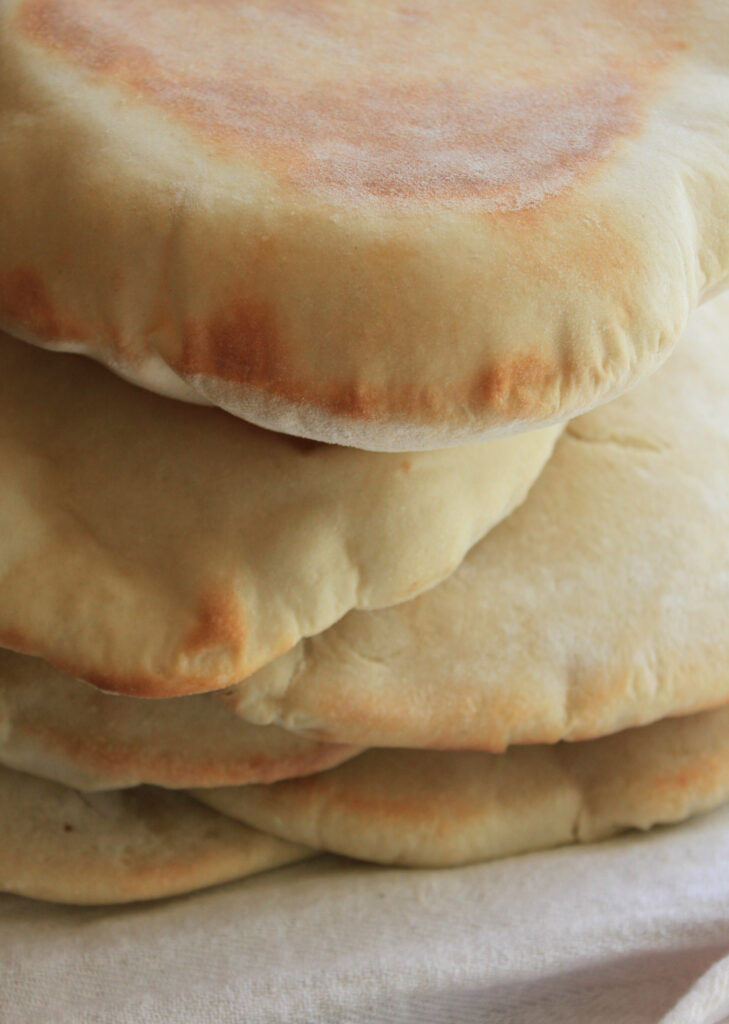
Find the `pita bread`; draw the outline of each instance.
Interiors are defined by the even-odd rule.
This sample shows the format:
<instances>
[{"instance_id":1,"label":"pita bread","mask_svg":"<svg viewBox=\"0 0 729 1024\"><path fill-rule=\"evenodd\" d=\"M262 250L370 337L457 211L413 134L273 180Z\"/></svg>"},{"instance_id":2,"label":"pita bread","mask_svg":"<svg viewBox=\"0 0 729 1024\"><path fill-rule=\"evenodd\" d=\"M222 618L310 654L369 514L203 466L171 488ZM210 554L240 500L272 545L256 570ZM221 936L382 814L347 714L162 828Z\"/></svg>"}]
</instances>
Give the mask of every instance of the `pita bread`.
<instances>
[{"instance_id":1,"label":"pita bread","mask_svg":"<svg viewBox=\"0 0 729 1024\"><path fill-rule=\"evenodd\" d=\"M510 743L537 743L590 738L676 714L701 710L729 700L729 314L729 296L697 312L684 341L663 369L632 392L570 424L525 504L472 551L456 574L432 591L387 612L353 613L326 633L311 639L230 693L241 714L259 724L276 723L321 739L362 745L502 750Z\"/></svg>"},{"instance_id":2,"label":"pita bread","mask_svg":"<svg viewBox=\"0 0 729 1024\"><path fill-rule=\"evenodd\" d=\"M89 904L119 903L171 896L253 874L309 857L313 852L254 831L209 810L182 794L148 787L112 793L82 794L67 787L0 767L0 826L3 838L0 848L0 890L60 903Z\"/></svg>"},{"instance_id":3,"label":"pita bread","mask_svg":"<svg viewBox=\"0 0 729 1024\"><path fill-rule=\"evenodd\" d=\"M247 724L214 693L160 701L149 701L107 694L67 676L40 660L0 649L0 763L83 790L124 788L147 783L173 788L270 782L331 767L358 753L358 748L319 743L272 726L264 727Z\"/></svg>"},{"instance_id":4,"label":"pita bread","mask_svg":"<svg viewBox=\"0 0 729 1024\"><path fill-rule=\"evenodd\" d=\"M440 0L404 6L391 0L217 2L121 0L10 0L2 6L0 37L0 318L8 330L31 341L90 353L138 383L176 397L210 402L260 425L325 441L393 451L458 444L565 419L621 392L667 357L692 307L729 277L729 6L719 0L559 1Z\"/></svg>"},{"instance_id":5,"label":"pita bread","mask_svg":"<svg viewBox=\"0 0 729 1024\"><path fill-rule=\"evenodd\" d=\"M504 753L374 750L328 772L270 785L196 791L193 795L215 809L282 838L361 859L421 867L454 866L574 842L593 842L629 828L647 829L656 824L679 821L729 800L729 707L679 719L670 719L601 739L573 744L514 747Z\"/></svg>"},{"instance_id":6,"label":"pita bread","mask_svg":"<svg viewBox=\"0 0 729 1024\"><path fill-rule=\"evenodd\" d=\"M448 576L476 540L521 501L550 454L559 428L459 449L401 456L307 443L253 427L223 413L160 398L133 387L79 356L52 355L0 334L0 478L0 645L44 659L105 689L143 696L169 696L230 686L297 643L301 637L323 630L353 607L376 607L404 600Z\"/></svg>"}]
</instances>

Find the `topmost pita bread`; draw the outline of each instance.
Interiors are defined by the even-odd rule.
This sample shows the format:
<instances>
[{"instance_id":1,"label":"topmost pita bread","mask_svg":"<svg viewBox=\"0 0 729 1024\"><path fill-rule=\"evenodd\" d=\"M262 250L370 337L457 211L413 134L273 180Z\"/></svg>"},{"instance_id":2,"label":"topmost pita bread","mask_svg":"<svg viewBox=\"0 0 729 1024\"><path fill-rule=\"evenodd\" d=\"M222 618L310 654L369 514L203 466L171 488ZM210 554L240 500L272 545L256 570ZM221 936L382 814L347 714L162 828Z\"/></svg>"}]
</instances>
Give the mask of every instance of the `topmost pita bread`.
<instances>
[{"instance_id":1,"label":"topmost pita bread","mask_svg":"<svg viewBox=\"0 0 729 1024\"><path fill-rule=\"evenodd\" d=\"M84 350L149 388L192 400L212 402L260 425L321 440L392 450L451 445L562 419L617 394L666 358L692 307L729 275L729 5L718 0L538 0L443 0L407 5L384 0L214 2L119 0L12 0L0 14L0 323L27 340Z\"/></svg>"}]
</instances>

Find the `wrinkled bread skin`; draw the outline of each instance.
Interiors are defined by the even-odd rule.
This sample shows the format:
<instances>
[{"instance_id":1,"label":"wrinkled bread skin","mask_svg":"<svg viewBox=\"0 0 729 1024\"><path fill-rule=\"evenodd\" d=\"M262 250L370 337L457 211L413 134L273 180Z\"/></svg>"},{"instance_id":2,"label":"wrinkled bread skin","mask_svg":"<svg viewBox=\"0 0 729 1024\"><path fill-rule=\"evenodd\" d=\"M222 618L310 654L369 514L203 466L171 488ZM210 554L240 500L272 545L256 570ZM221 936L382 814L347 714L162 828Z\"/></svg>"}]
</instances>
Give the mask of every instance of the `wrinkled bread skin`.
<instances>
[{"instance_id":1,"label":"wrinkled bread skin","mask_svg":"<svg viewBox=\"0 0 729 1024\"><path fill-rule=\"evenodd\" d=\"M82 790L111 790L146 784L176 788L268 783L329 768L360 752L356 747L321 743L272 726L256 726L245 722L218 692L175 699L152 701L109 694L72 678L39 659L0 649L0 764Z\"/></svg>"},{"instance_id":2,"label":"wrinkled bread skin","mask_svg":"<svg viewBox=\"0 0 729 1024\"><path fill-rule=\"evenodd\" d=\"M302 779L261 786L195 791L194 796L217 810L280 837L365 860L418 867L456 866L574 842L593 842L630 828L647 829L657 824L675 822L710 809L729 799L729 707L683 718L670 719L601 739L571 744L514 747L502 754L389 750L372 750L333 770Z\"/></svg>"},{"instance_id":3,"label":"wrinkled bread skin","mask_svg":"<svg viewBox=\"0 0 729 1024\"><path fill-rule=\"evenodd\" d=\"M185 795L147 787L112 793L81 794L70 788L2 767L0 771L0 891L61 903L87 905L121 903L172 896L264 871L312 856L312 851L257 832L205 809Z\"/></svg>"},{"instance_id":4,"label":"wrinkled bread skin","mask_svg":"<svg viewBox=\"0 0 729 1024\"><path fill-rule=\"evenodd\" d=\"M131 385L79 355L50 353L0 333L0 646L38 657L103 689L138 696L165 697L217 689L236 683L312 634L321 632L351 609L380 607L408 599L449 576L477 540L521 502L551 453L561 426L459 448L406 454L378 453L320 444L261 429L217 410L172 401Z\"/></svg>"},{"instance_id":5,"label":"wrinkled bread skin","mask_svg":"<svg viewBox=\"0 0 729 1024\"><path fill-rule=\"evenodd\" d=\"M392 451L457 445L566 419L618 394L666 359L692 308L729 277L729 8L720 0L572 0L514 3L438 0L405 8L389 0L215 3L72 0L9 0L0 11L0 325L30 342L88 353L139 384L188 401L211 403L262 426L319 440Z\"/></svg>"},{"instance_id":6,"label":"wrinkled bread skin","mask_svg":"<svg viewBox=\"0 0 729 1024\"><path fill-rule=\"evenodd\" d=\"M729 701L729 294L697 310L676 352L656 374L622 397L571 422L524 504L473 549L456 573L433 590L395 608L369 613L353 612L326 633L305 642L229 692L241 715L259 724L275 723L323 740L360 745L501 751L511 743L544 743L592 738L671 715L697 711Z\"/></svg>"}]
</instances>

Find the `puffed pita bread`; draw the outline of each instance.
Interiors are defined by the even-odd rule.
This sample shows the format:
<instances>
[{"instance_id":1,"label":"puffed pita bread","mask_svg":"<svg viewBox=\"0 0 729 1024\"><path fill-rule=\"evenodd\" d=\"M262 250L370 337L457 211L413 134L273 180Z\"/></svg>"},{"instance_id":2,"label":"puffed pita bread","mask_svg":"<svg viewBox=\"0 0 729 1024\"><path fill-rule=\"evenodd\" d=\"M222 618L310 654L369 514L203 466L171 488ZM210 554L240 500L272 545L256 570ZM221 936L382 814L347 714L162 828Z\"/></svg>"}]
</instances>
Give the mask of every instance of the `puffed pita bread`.
<instances>
[{"instance_id":1,"label":"puffed pita bread","mask_svg":"<svg viewBox=\"0 0 729 1024\"><path fill-rule=\"evenodd\" d=\"M34 898L72 904L109 904L151 899L175 895L264 871L312 856L312 851L257 832L207 809L184 794L148 787L109 793L81 793L64 786L0 766L0 890Z\"/></svg>"},{"instance_id":2,"label":"puffed pita bread","mask_svg":"<svg viewBox=\"0 0 729 1024\"><path fill-rule=\"evenodd\" d=\"M620 392L666 358L692 307L729 278L729 6L721 0L559 0L437 0L404 6L391 0L217 2L122 0L8 0L0 12L0 319L8 330L38 343L88 352L146 387L189 400L211 402L262 426L327 441L391 451L452 445L564 419Z\"/></svg>"},{"instance_id":3,"label":"puffed pita bread","mask_svg":"<svg viewBox=\"0 0 729 1024\"><path fill-rule=\"evenodd\" d=\"M667 720L592 741L513 747L504 753L386 750L372 750L331 771L271 785L195 791L194 796L217 810L284 839L366 860L422 867L454 866L574 842L593 842L630 828L647 829L657 824L679 821L729 800L729 707L682 718Z\"/></svg>"},{"instance_id":4,"label":"puffed pita bread","mask_svg":"<svg viewBox=\"0 0 729 1024\"><path fill-rule=\"evenodd\" d=\"M84 790L125 788L145 783L171 788L267 783L332 767L359 752L358 748L319 743L272 726L262 727L246 723L215 693L156 701L107 694L71 678L41 660L0 649L0 764Z\"/></svg>"},{"instance_id":5,"label":"puffed pita bread","mask_svg":"<svg viewBox=\"0 0 729 1024\"><path fill-rule=\"evenodd\" d=\"M453 576L427 594L387 612L353 613L320 637L314 637L231 692L241 714L258 724L277 723L322 739L360 745L502 750L507 744L590 738L676 714L701 710L729 699L729 295L699 310L676 353L658 373L625 396L571 423L524 505L475 548Z\"/></svg>"},{"instance_id":6,"label":"puffed pita bread","mask_svg":"<svg viewBox=\"0 0 729 1024\"><path fill-rule=\"evenodd\" d=\"M448 576L474 542L521 501L550 454L559 428L459 449L403 455L367 452L306 442L251 426L222 412L165 399L132 386L83 357L52 354L0 334L0 645L44 659L105 689L143 696L168 696L230 685L295 645L301 637L325 629L353 607L377 607L404 600Z\"/></svg>"}]
</instances>

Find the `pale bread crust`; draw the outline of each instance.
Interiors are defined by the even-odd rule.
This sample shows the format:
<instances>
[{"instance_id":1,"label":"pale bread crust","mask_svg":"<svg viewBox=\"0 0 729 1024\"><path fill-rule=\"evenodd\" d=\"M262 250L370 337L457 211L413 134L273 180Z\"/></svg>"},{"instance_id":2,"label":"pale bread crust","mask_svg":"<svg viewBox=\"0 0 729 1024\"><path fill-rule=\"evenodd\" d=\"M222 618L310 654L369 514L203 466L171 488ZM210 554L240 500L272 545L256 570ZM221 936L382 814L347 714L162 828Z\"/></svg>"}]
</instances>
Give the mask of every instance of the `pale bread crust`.
<instances>
[{"instance_id":1,"label":"pale bread crust","mask_svg":"<svg viewBox=\"0 0 729 1024\"><path fill-rule=\"evenodd\" d=\"M358 753L358 748L317 742L271 726L257 726L244 722L218 692L168 700L153 701L108 694L70 677L39 659L0 649L0 763L83 791L127 788L144 783L171 788L268 783L329 768Z\"/></svg>"},{"instance_id":2,"label":"pale bread crust","mask_svg":"<svg viewBox=\"0 0 729 1024\"><path fill-rule=\"evenodd\" d=\"M682 718L670 719L596 740L567 744L514 747L503 753L372 750L329 772L271 785L197 791L192 795L221 812L280 837L360 859L418 867L456 866L574 842L593 842L631 828L646 829L658 824L676 822L710 809L729 799L729 707Z\"/></svg>"},{"instance_id":3,"label":"pale bread crust","mask_svg":"<svg viewBox=\"0 0 729 1024\"><path fill-rule=\"evenodd\" d=\"M176 0L99 4L94 0L9 0L0 11L0 324L25 339L84 350L147 388L217 405L261 425L326 441L390 451L459 444L562 420L616 395L665 360L693 307L729 278L729 7L720 0L548 0L513 4L442 0L405 9L391 0L190 5Z\"/></svg>"},{"instance_id":4,"label":"pale bread crust","mask_svg":"<svg viewBox=\"0 0 729 1024\"><path fill-rule=\"evenodd\" d=\"M112 904L172 896L268 870L312 856L312 851L258 832L211 811L185 795L147 787L112 793L81 794L70 788L2 767L0 771L0 890L32 898L72 904Z\"/></svg>"},{"instance_id":5,"label":"pale bread crust","mask_svg":"<svg viewBox=\"0 0 729 1024\"><path fill-rule=\"evenodd\" d=\"M663 369L629 394L571 423L524 505L475 547L456 573L432 591L398 607L375 613L352 613L326 633L309 640L232 691L241 715L260 724L273 722L324 740L372 746L500 750L512 743L541 743L590 738L672 715L699 710L729 701L729 306L728 295L697 312L681 344Z\"/></svg>"},{"instance_id":6,"label":"pale bread crust","mask_svg":"<svg viewBox=\"0 0 729 1024\"><path fill-rule=\"evenodd\" d=\"M0 645L39 657L102 688L140 696L171 696L229 686L294 646L302 637L322 631L354 607L375 608L405 600L449 575L476 541L520 502L552 451L560 427L457 449L399 455L322 445L263 430L220 412L162 398L124 382L81 356L46 352L0 333L0 480Z\"/></svg>"}]
</instances>

